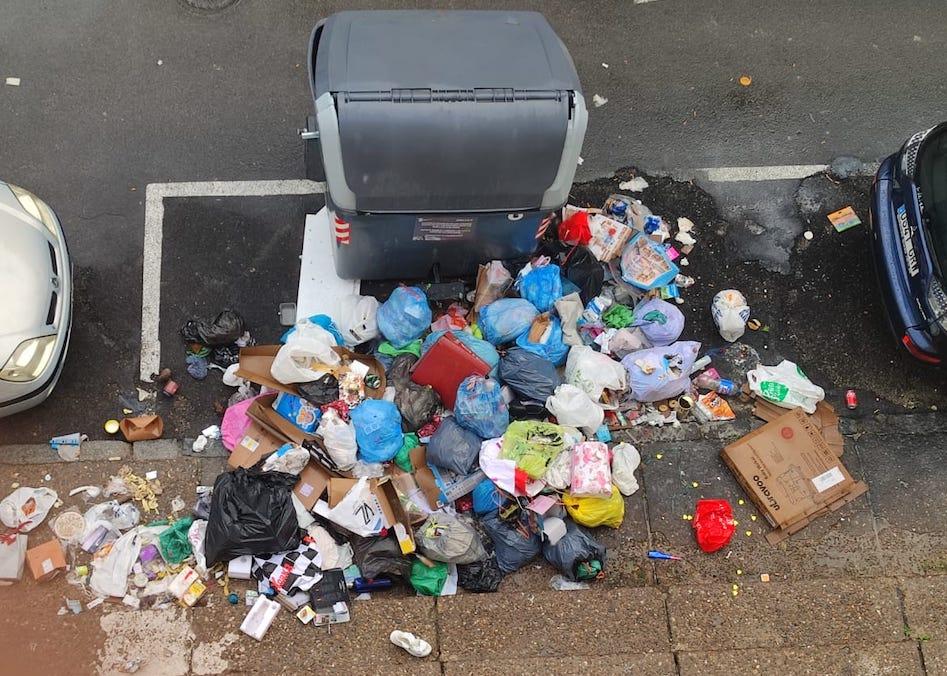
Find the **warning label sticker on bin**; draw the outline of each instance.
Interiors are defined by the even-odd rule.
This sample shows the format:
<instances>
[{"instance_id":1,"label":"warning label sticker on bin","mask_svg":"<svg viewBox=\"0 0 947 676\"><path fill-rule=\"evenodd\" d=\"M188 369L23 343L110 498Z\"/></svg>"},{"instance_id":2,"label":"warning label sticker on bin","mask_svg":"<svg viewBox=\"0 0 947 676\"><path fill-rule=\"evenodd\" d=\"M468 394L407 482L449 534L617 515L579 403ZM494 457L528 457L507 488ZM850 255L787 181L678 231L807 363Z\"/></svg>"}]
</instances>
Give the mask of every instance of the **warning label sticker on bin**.
<instances>
[{"instance_id":1,"label":"warning label sticker on bin","mask_svg":"<svg viewBox=\"0 0 947 676\"><path fill-rule=\"evenodd\" d=\"M447 241L468 239L472 234L475 219L470 217L417 217L413 237L413 241Z\"/></svg>"}]
</instances>

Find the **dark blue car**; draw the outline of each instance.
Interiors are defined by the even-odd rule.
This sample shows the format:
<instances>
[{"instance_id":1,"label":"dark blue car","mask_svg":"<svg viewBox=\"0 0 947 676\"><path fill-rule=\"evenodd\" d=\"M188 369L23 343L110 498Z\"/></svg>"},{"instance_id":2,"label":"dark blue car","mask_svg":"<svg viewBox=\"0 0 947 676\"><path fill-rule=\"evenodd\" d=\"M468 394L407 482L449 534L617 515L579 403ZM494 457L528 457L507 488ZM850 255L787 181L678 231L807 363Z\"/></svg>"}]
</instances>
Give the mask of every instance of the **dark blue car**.
<instances>
[{"instance_id":1,"label":"dark blue car","mask_svg":"<svg viewBox=\"0 0 947 676\"><path fill-rule=\"evenodd\" d=\"M882 162L872 186L870 224L874 262L888 319L899 342L916 359L929 364L938 365L947 360L947 297L945 275L947 271L947 122L912 136L899 151Z\"/></svg>"}]
</instances>

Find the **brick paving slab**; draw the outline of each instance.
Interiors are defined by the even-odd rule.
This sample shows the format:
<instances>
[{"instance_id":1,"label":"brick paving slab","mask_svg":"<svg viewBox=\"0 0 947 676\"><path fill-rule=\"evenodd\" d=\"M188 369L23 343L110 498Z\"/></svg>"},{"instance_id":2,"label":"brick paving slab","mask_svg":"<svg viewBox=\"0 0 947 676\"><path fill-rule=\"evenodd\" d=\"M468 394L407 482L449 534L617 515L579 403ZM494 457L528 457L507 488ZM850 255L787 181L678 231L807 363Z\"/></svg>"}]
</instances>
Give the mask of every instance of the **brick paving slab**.
<instances>
[{"instance_id":1,"label":"brick paving slab","mask_svg":"<svg viewBox=\"0 0 947 676\"><path fill-rule=\"evenodd\" d=\"M928 676L943 676L947 675L947 641L931 641L929 642L921 642L920 645L923 656L925 668Z\"/></svg>"},{"instance_id":2,"label":"brick paving slab","mask_svg":"<svg viewBox=\"0 0 947 676\"><path fill-rule=\"evenodd\" d=\"M380 594L369 601L354 602L352 622L327 629L303 624L286 611L281 612L260 643L238 631L248 609L243 606L230 606L218 595L214 607L195 609L190 616L195 645L206 644L225 661L227 670L252 673L323 674L440 674L434 599L417 597L399 599ZM422 660L415 658L389 642L388 636L394 628L410 631L432 643L432 655ZM195 651L195 656L200 662L204 657Z\"/></svg>"},{"instance_id":3,"label":"brick paving slab","mask_svg":"<svg viewBox=\"0 0 947 676\"><path fill-rule=\"evenodd\" d=\"M947 575L927 578L908 578L901 581L900 586L904 596L906 624L914 637L942 641L947 640Z\"/></svg>"},{"instance_id":4,"label":"brick paving slab","mask_svg":"<svg viewBox=\"0 0 947 676\"><path fill-rule=\"evenodd\" d=\"M553 660L544 657L516 659L492 659L488 661L474 661L448 662L444 664L444 674L448 676L471 676L488 673L500 673L512 676L531 676L535 674L563 675L586 674L606 675L613 674L632 674L636 676L668 676L678 674L672 653L654 653L652 654L621 654L592 657L566 657Z\"/></svg>"},{"instance_id":5,"label":"brick paving slab","mask_svg":"<svg viewBox=\"0 0 947 676\"><path fill-rule=\"evenodd\" d=\"M768 573L773 581L825 577L881 576L883 569L874 535L874 524L868 500L861 498L817 520L802 531L776 546L770 545L764 537L770 528L718 456L724 444L714 441L698 441L675 444L648 444L641 447L653 547L686 556L686 562L660 562L655 565L658 580L666 584L721 582L742 582ZM711 555L702 554L695 545L691 522L683 519L683 515L692 515L699 498L724 498L729 500L739 524L731 543L721 551ZM861 476L857 455L850 451L845 456L845 463L854 476Z\"/></svg>"},{"instance_id":6,"label":"brick paving slab","mask_svg":"<svg viewBox=\"0 0 947 676\"><path fill-rule=\"evenodd\" d=\"M467 595L438 599L438 612L442 662L467 661L472 655L483 660L504 659L514 655L520 658L541 657L548 659L589 655L603 655L630 652L635 653L668 652L668 632L663 594L654 588L621 588L604 591L549 592Z\"/></svg>"},{"instance_id":7,"label":"brick paving slab","mask_svg":"<svg viewBox=\"0 0 947 676\"><path fill-rule=\"evenodd\" d=\"M747 648L773 648L803 645L852 644L895 642L905 639L899 600L894 581L885 579L868 580L830 580L803 582L742 584L736 597L732 596L730 586L718 584L671 588L667 596L674 649L688 651L725 650Z\"/></svg>"},{"instance_id":8,"label":"brick paving slab","mask_svg":"<svg viewBox=\"0 0 947 676\"><path fill-rule=\"evenodd\" d=\"M782 649L755 649L699 653L685 652L677 653L681 676L757 676L761 674L792 674L796 676L821 676L825 674L896 674L906 676L910 674L923 675L923 670L915 642L905 641L898 643L891 643L854 647L843 645L806 647Z\"/></svg>"},{"instance_id":9,"label":"brick paving slab","mask_svg":"<svg viewBox=\"0 0 947 676\"><path fill-rule=\"evenodd\" d=\"M172 439L157 439L144 441L134 442L133 447L133 456L137 459L147 460L170 459L181 457L182 453L181 441Z\"/></svg>"}]
</instances>

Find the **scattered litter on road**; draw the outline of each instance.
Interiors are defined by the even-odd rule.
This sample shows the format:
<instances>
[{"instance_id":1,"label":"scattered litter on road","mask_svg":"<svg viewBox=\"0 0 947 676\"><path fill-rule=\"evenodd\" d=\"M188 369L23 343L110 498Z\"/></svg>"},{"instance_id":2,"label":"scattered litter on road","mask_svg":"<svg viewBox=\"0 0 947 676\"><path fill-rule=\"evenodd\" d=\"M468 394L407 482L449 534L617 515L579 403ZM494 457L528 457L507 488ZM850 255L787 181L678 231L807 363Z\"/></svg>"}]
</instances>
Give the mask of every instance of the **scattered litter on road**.
<instances>
[{"instance_id":1,"label":"scattered litter on road","mask_svg":"<svg viewBox=\"0 0 947 676\"><path fill-rule=\"evenodd\" d=\"M862 223L851 206L847 206L837 211L828 214L828 218L838 233L843 232L856 226Z\"/></svg>"},{"instance_id":2,"label":"scattered litter on road","mask_svg":"<svg viewBox=\"0 0 947 676\"><path fill-rule=\"evenodd\" d=\"M604 106L608 101L608 99L598 94L594 94L592 98L593 104L596 108Z\"/></svg>"},{"instance_id":3,"label":"scattered litter on road","mask_svg":"<svg viewBox=\"0 0 947 676\"><path fill-rule=\"evenodd\" d=\"M648 181L641 177L635 177L627 181L624 181L619 184L619 189L624 191L626 190L632 192L640 192L649 187Z\"/></svg>"},{"instance_id":4,"label":"scattered litter on road","mask_svg":"<svg viewBox=\"0 0 947 676\"><path fill-rule=\"evenodd\" d=\"M21 78L17 77L6 77L5 82L6 86L15 86L17 87L21 85Z\"/></svg>"}]
</instances>

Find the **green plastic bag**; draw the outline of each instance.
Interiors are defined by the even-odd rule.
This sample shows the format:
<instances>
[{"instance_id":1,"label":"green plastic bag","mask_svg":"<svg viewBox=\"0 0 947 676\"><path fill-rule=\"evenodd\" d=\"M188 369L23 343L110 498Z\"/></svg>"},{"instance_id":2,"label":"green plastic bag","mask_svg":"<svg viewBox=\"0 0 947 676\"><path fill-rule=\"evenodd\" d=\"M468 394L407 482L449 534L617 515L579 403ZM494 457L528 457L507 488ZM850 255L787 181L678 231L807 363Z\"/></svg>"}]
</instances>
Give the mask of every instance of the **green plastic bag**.
<instances>
[{"instance_id":1,"label":"green plastic bag","mask_svg":"<svg viewBox=\"0 0 947 676\"><path fill-rule=\"evenodd\" d=\"M394 457L394 461L397 466L405 472L412 473L414 469L410 459L410 451L419 446L420 444L417 433L408 433L404 435L403 442L401 447Z\"/></svg>"},{"instance_id":2,"label":"green plastic bag","mask_svg":"<svg viewBox=\"0 0 947 676\"><path fill-rule=\"evenodd\" d=\"M188 516L178 520L159 535L159 549L162 556L167 563L174 565L181 563L192 554L192 547L188 537L188 532L194 520L193 517Z\"/></svg>"},{"instance_id":3,"label":"green plastic bag","mask_svg":"<svg viewBox=\"0 0 947 676\"><path fill-rule=\"evenodd\" d=\"M561 426L549 423L534 421L513 421L509 426L503 436L500 457L515 462L517 468L523 471L533 479L539 479L544 475L548 464L565 449L564 431Z\"/></svg>"},{"instance_id":4,"label":"green plastic bag","mask_svg":"<svg viewBox=\"0 0 947 676\"><path fill-rule=\"evenodd\" d=\"M615 303L605 310L602 316L603 321L607 327L619 329L629 326L634 321L633 310L626 306Z\"/></svg>"},{"instance_id":5,"label":"green plastic bag","mask_svg":"<svg viewBox=\"0 0 947 676\"><path fill-rule=\"evenodd\" d=\"M388 341L381 342L377 349L380 354L391 357L395 357L401 354L412 354L420 359L422 343L421 339L417 339L400 348L395 347Z\"/></svg>"},{"instance_id":6,"label":"green plastic bag","mask_svg":"<svg viewBox=\"0 0 947 676\"><path fill-rule=\"evenodd\" d=\"M437 562L433 567L429 567L418 559L415 559L412 564L410 575L410 581L412 586L418 593L428 596L439 596L449 575L449 567L447 563Z\"/></svg>"}]
</instances>

